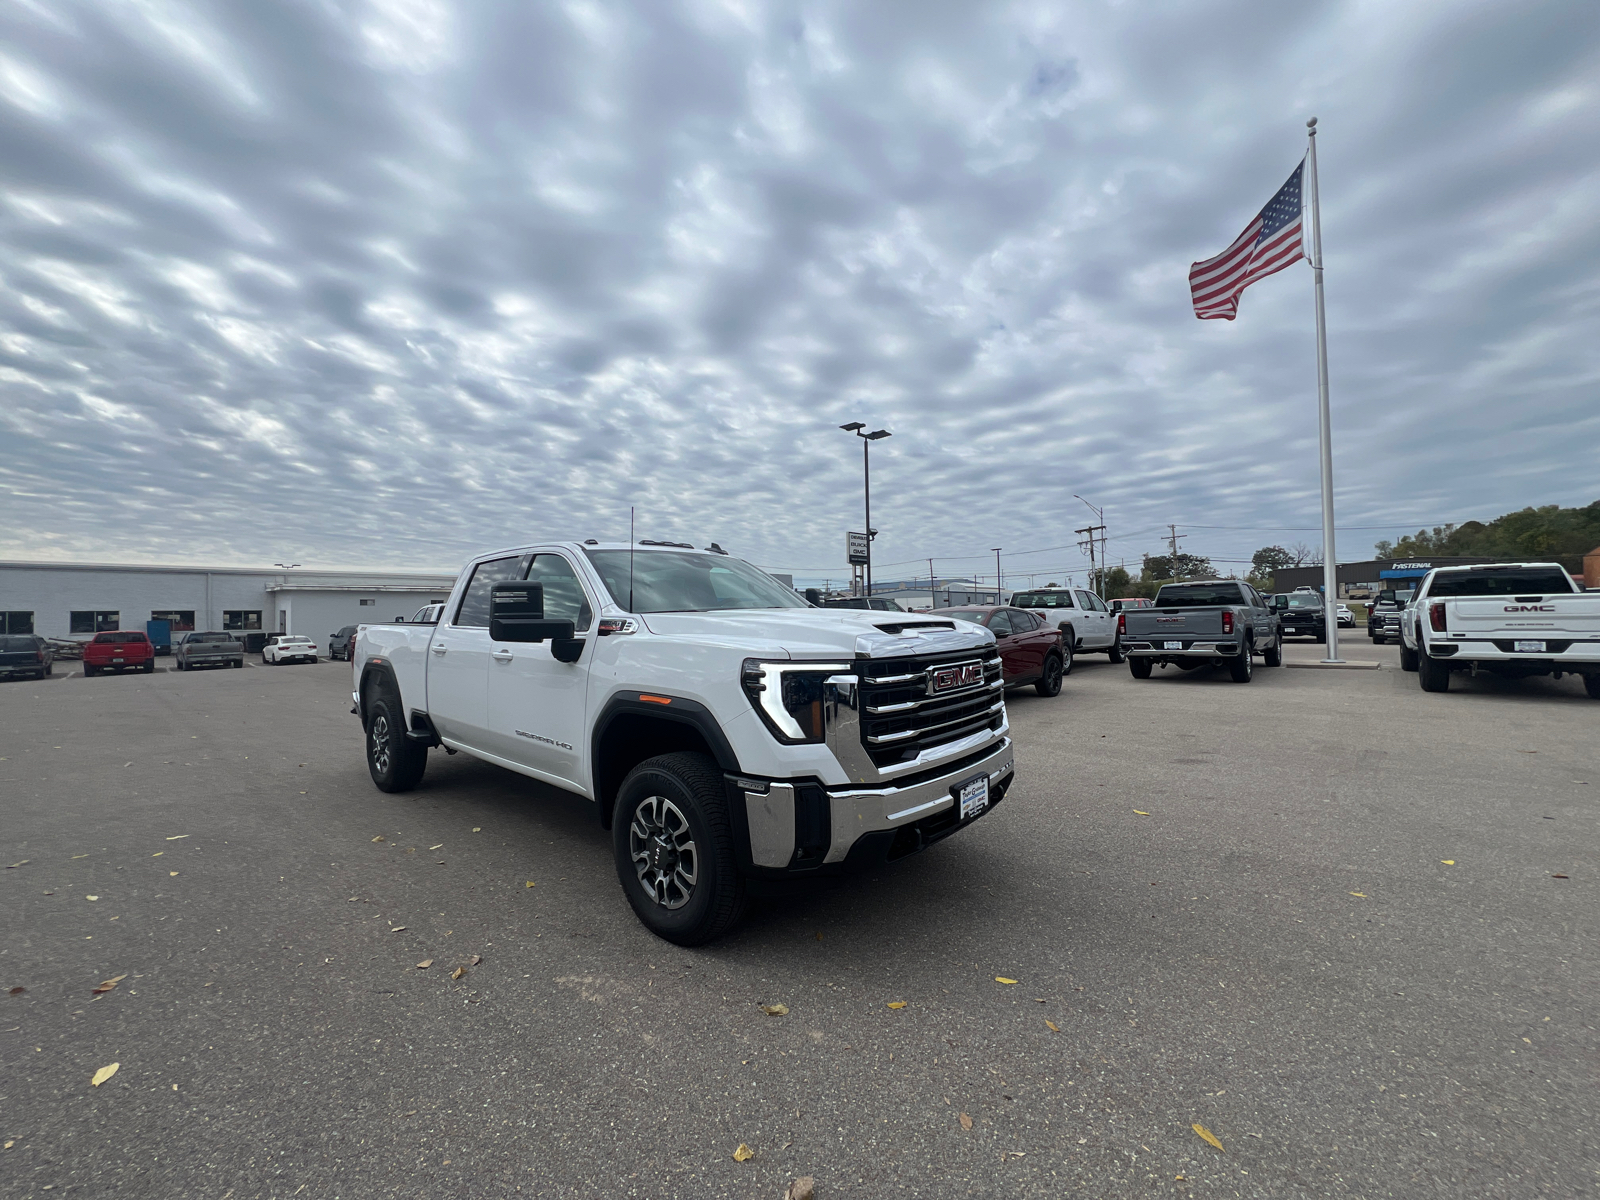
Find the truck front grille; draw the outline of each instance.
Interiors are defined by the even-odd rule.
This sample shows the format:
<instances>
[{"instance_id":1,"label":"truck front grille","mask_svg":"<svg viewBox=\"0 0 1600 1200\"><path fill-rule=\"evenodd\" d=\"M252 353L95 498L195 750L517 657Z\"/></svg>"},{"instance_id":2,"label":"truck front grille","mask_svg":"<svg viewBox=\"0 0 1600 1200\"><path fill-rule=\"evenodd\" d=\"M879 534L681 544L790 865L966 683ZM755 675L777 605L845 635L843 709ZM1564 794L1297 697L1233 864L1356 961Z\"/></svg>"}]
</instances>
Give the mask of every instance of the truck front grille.
<instances>
[{"instance_id":1,"label":"truck front grille","mask_svg":"<svg viewBox=\"0 0 1600 1200\"><path fill-rule=\"evenodd\" d=\"M858 660L860 723L863 748L876 766L883 767L914 759L923 751L961 739L983 729L998 729L1004 717L999 650L987 647L969 651L878 660ZM929 669L967 662L981 662L983 682L941 694L928 694Z\"/></svg>"}]
</instances>

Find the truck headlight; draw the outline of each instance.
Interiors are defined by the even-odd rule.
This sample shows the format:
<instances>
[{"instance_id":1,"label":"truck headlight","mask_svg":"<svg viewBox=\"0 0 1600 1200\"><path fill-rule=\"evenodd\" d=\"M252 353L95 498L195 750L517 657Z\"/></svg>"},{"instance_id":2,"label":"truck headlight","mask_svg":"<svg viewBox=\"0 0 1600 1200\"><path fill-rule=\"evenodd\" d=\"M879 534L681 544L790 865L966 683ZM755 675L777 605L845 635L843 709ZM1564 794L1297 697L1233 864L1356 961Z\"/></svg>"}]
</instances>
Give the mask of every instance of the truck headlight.
<instances>
[{"instance_id":1,"label":"truck headlight","mask_svg":"<svg viewBox=\"0 0 1600 1200\"><path fill-rule=\"evenodd\" d=\"M850 669L849 664L745 659L740 677L747 695L769 729L780 742L787 744L815 744L825 739L824 702L825 683L828 677Z\"/></svg>"}]
</instances>

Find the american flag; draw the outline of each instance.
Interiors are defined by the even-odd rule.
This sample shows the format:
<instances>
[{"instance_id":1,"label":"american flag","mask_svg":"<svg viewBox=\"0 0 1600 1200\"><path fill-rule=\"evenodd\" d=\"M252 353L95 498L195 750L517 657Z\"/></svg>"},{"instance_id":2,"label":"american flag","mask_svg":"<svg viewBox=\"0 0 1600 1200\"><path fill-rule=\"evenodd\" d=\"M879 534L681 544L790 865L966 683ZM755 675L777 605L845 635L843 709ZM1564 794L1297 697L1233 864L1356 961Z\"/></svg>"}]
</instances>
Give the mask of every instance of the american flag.
<instances>
[{"instance_id":1,"label":"american flag","mask_svg":"<svg viewBox=\"0 0 1600 1200\"><path fill-rule=\"evenodd\" d=\"M1236 240L1220 255L1191 265L1189 279L1196 318L1234 320L1239 298L1246 286L1288 266L1304 257L1302 246L1302 160L1285 183Z\"/></svg>"}]
</instances>

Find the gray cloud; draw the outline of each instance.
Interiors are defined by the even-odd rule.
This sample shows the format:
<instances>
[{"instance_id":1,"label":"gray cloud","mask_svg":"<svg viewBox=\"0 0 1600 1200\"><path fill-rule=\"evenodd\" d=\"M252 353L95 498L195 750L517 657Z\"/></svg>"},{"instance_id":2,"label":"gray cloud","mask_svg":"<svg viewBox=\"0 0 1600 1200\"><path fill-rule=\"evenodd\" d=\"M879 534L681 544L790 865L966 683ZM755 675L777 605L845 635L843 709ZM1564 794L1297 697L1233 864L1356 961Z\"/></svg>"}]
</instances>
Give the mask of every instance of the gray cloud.
<instances>
[{"instance_id":1,"label":"gray cloud","mask_svg":"<svg viewBox=\"0 0 1600 1200\"><path fill-rule=\"evenodd\" d=\"M1579 5L1187 7L996 4L453 4L431 0L253 5L17 3L0 22L0 463L2 555L452 566L477 549L540 535L621 537L634 504L643 535L717 540L759 562L806 576L843 575L840 533L860 525L859 451L836 424L862 418L895 430L874 456L879 561L984 569L990 545L1041 551L1010 560L1013 571L1073 571L1079 492L1107 507L1115 554L1137 559L1167 521L1195 525L1188 547L1230 559L1318 524L1310 276L1301 265L1250 288L1235 324L1193 320L1186 267L1230 242L1303 153L1305 116L1320 116L1341 549L1348 556L1413 523L1591 500L1600 431L1596 196L1600 32Z\"/></svg>"}]
</instances>

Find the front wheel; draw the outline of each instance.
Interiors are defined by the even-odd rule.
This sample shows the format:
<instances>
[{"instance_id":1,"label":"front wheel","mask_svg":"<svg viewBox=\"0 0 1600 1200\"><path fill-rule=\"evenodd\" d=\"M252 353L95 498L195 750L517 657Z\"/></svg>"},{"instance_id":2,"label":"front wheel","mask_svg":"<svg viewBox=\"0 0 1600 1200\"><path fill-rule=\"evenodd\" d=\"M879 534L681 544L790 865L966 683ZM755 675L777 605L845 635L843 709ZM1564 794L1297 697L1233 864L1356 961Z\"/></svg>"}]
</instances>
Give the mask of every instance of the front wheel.
<instances>
[{"instance_id":1,"label":"front wheel","mask_svg":"<svg viewBox=\"0 0 1600 1200\"><path fill-rule=\"evenodd\" d=\"M380 689L368 701L366 735L366 753L370 774L376 786L384 792L397 793L413 790L421 780L427 764L427 748L425 744L413 741L406 736L406 727L398 698L391 689Z\"/></svg>"},{"instance_id":2,"label":"front wheel","mask_svg":"<svg viewBox=\"0 0 1600 1200\"><path fill-rule=\"evenodd\" d=\"M1125 657L1122 651L1120 641L1120 634L1115 637L1111 646L1108 651L1108 658L1111 663L1115 664L1119 664L1123 662Z\"/></svg>"},{"instance_id":3,"label":"front wheel","mask_svg":"<svg viewBox=\"0 0 1600 1200\"><path fill-rule=\"evenodd\" d=\"M1053 654L1046 658L1042 675L1035 685L1037 694L1043 697L1054 697L1060 695L1063 673L1061 660Z\"/></svg>"},{"instance_id":4,"label":"front wheel","mask_svg":"<svg viewBox=\"0 0 1600 1200\"><path fill-rule=\"evenodd\" d=\"M732 828L723 774L709 757L699 753L675 752L648 759L632 769L619 788L612 823L614 860L621 885L637 917L657 936L681 946L697 946L713 940L728 930L743 913L746 890L735 861Z\"/></svg>"},{"instance_id":5,"label":"front wheel","mask_svg":"<svg viewBox=\"0 0 1600 1200\"><path fill-rule=\"evenodd\" d=\"M1152 663L1150 659L1141 657L1131 657L1127 660L1133 679L1147 679L1151 677L1152 671Z\"/></svg>"},{"instance_id":6,"label":"front wheel","mask_svg":"<svg viewBox=\"0 0 1600 1200\"><path fill-rule=\"evenodd\" d=\"M1231 677L1234 682L1249 683L1253 677L1253 657L1251 644L1247 641L1243 643L1241 652L1233 657L1229 664Z\"/></svg>"}]
</instances>

